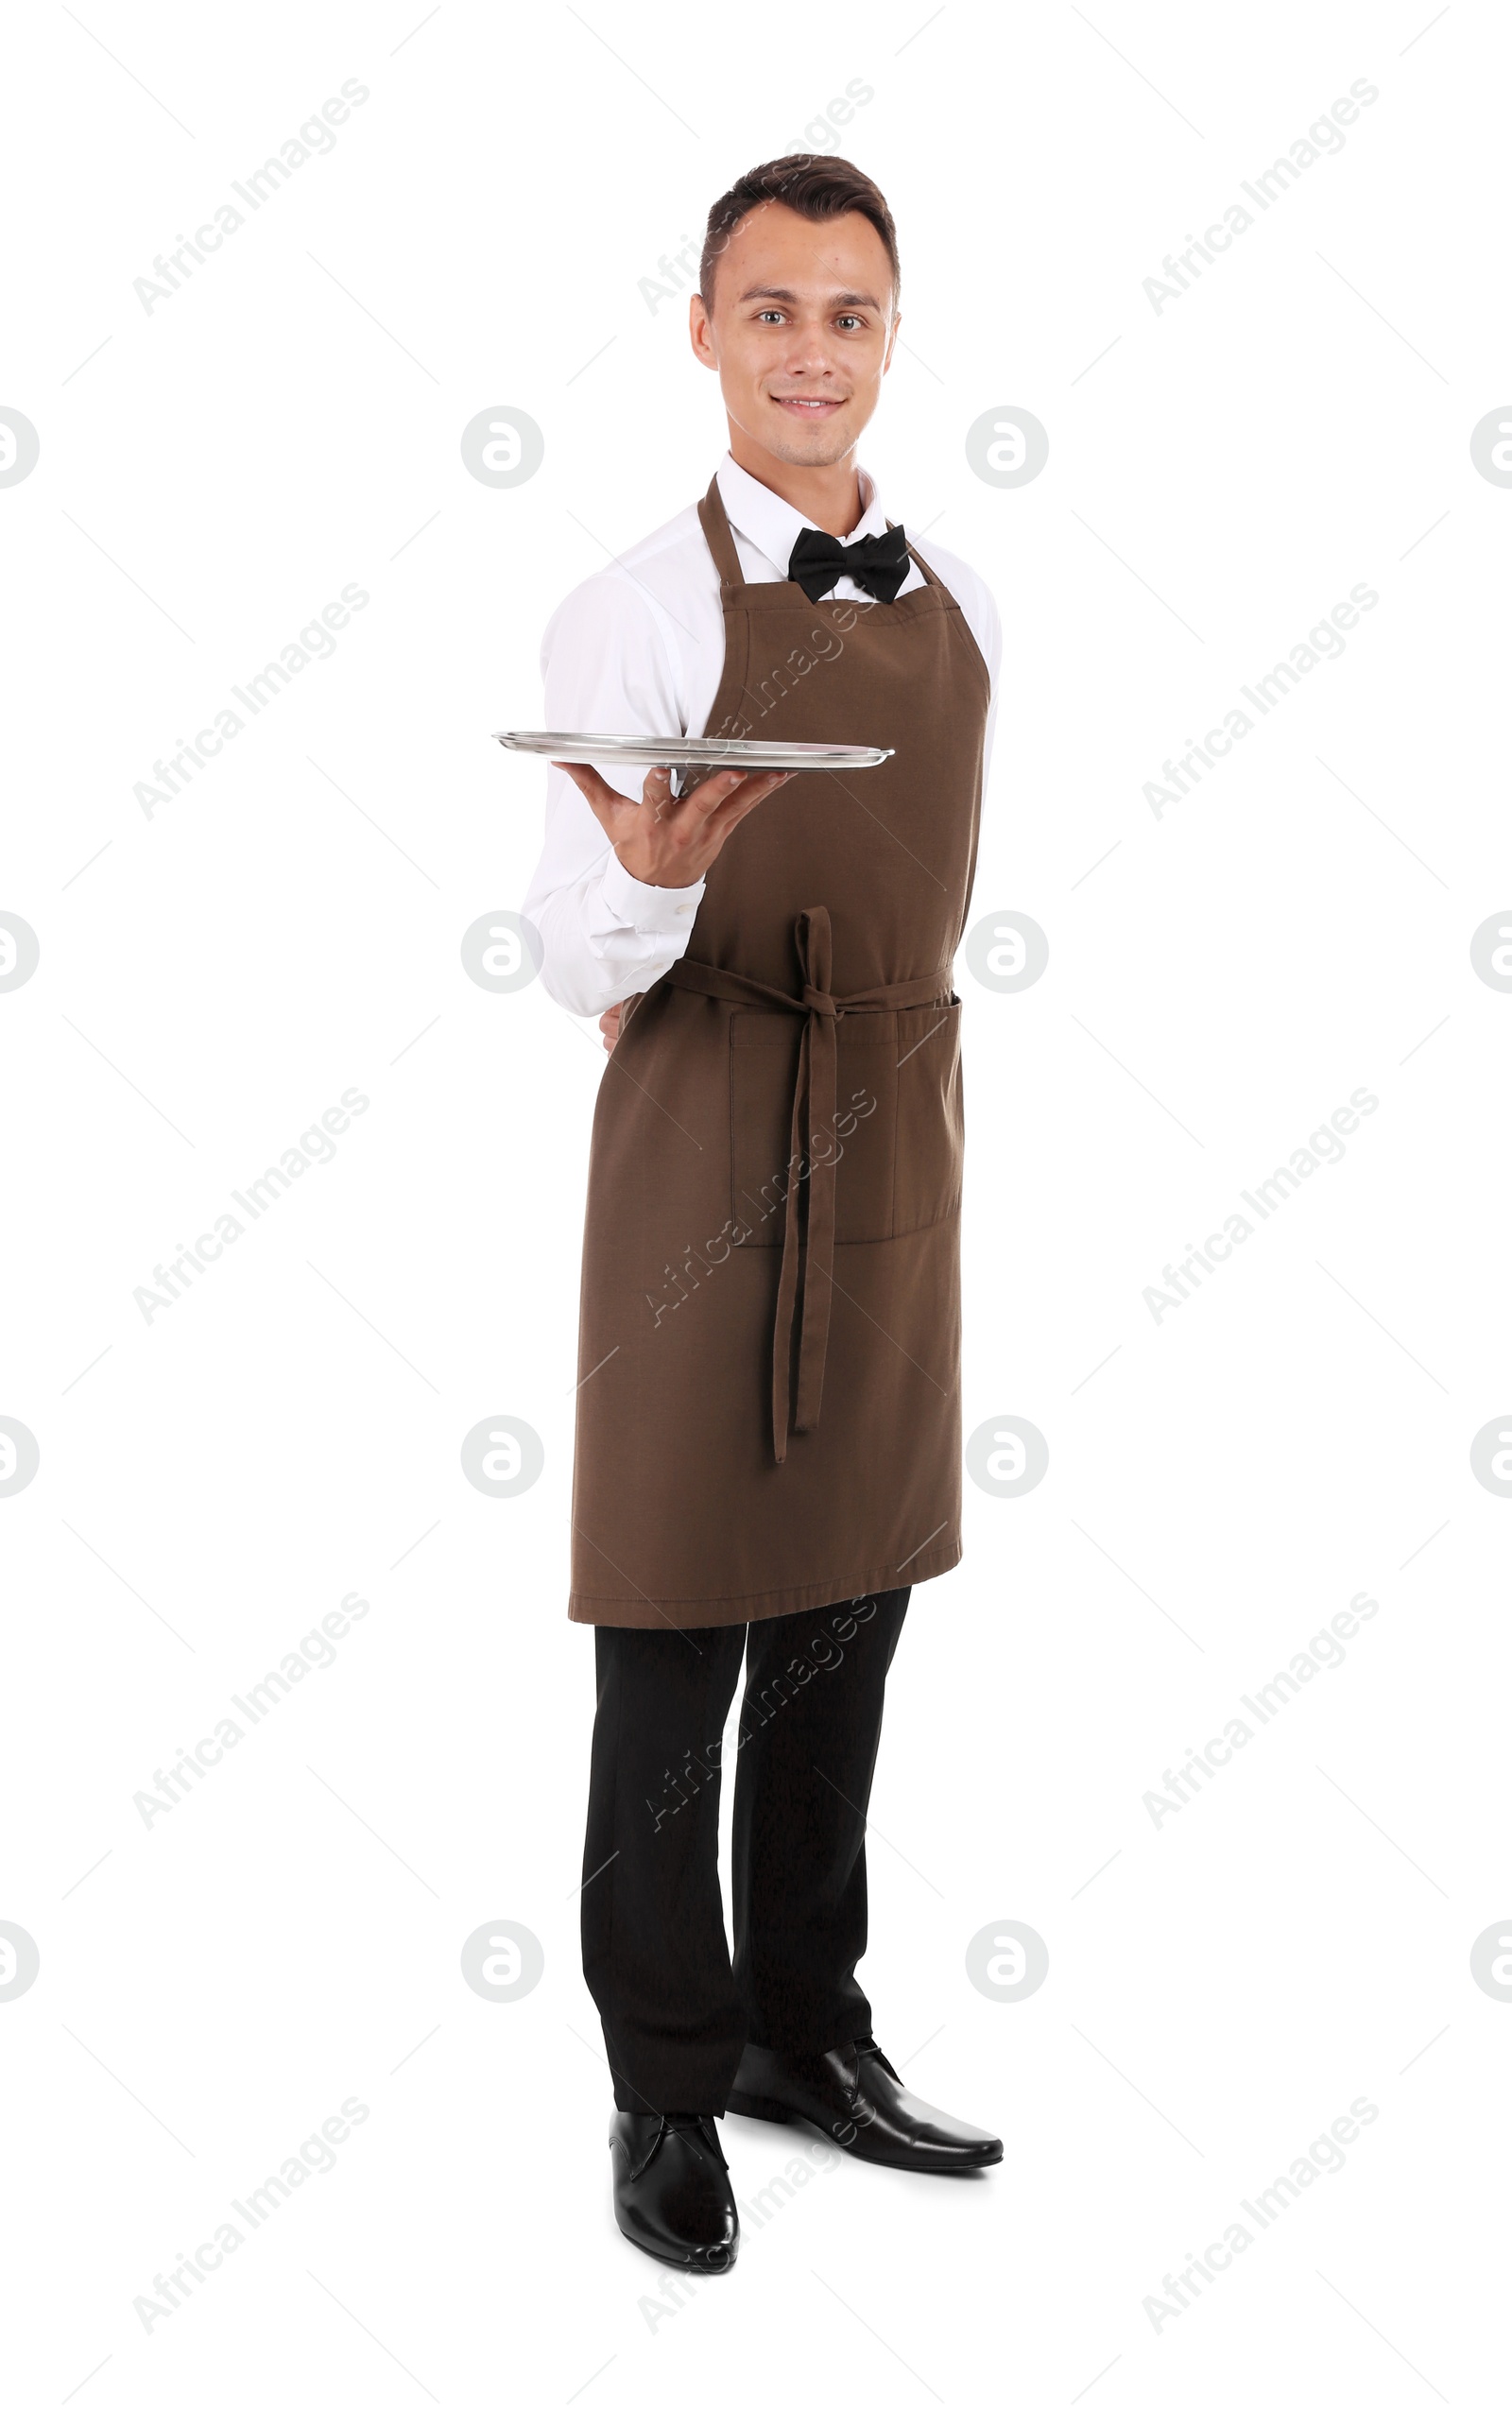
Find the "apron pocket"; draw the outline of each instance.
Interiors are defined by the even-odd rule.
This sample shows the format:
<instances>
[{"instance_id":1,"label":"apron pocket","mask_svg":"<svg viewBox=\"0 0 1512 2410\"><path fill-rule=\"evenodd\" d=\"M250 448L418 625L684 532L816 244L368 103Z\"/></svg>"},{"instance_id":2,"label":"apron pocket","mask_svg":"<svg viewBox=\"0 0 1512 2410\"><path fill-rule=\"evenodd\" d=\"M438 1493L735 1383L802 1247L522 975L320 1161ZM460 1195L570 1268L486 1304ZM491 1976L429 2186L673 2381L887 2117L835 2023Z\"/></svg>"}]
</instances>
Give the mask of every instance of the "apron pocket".
<instances>
[{"instance_id":1,"label":"apron pocket","mask_svg":"<svg viewBox=\"0 0 1512 2410\"><path fill-rule=\"evenodd\" d=\"M964 1119L960 1040L961 1001L954 993L948 1003L900 1012L896 1017L896 1154L891 1234L900 1235L946 1218L961 1205L964 1149Z\"/></svg>"},{"instance_id":2,"label":"apron pocket","mask_svg":"<svg viewBox=\"0 0 1512 2410\"><path fill-rule=\"evenodd\" d=\"M731 1013L730 1072L731 1215L749 1245L782 1248L785 1227L785 1201L791 1178L804 1178L804 1165L790 1162L792 1109L802 1024L797 1014L740 1008ZM893 1197L899 1085L896 1020L917 1018L880 1013L841 1016L837 1033L836 1116L833 1130L820 1137L836 1154L836 1243L886 1239L893 1234Z\"/></svg>"}]
</instances>

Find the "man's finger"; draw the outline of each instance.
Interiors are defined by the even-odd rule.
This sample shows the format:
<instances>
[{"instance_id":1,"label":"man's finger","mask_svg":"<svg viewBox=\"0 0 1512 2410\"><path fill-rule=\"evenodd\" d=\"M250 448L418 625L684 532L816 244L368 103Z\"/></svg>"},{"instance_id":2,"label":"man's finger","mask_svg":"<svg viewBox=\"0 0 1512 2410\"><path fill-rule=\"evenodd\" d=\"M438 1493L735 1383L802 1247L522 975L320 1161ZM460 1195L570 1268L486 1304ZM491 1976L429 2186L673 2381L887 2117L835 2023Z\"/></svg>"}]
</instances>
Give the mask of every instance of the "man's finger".
<instances>
[{"instance_id":1,"label":"man's finger","mask_svg":"<svg viewBox=\"0 0 1512 2410\"><path fill-rule=\"evenodd\" d=\"M771 772L741 778L737 787L715 803L713 810L722 820L732 824L742 818L794 775L789 772Z\"/></svg>"},{"instance_id":2,"label":"man's finger","mask_svg":"<svg viewBox=\"0 0 1512 2410\"><path fill-rule=\"evenodd\" d=\"M607 782L593 765L560 762L553 762L550 766L564 772L591 800L595 797L607 802L638 809L634 799L627 797L617 788Z\"/></svg>"},{"instance_id":3,"label":"man's finger","mask_svg":"<svg viewBox=\"0 0 1512 2410\"><path fill-rule=\"evenodd\" d=\"M777 774L756 781L738 771L723 771L701 783L685 800L700 818L708 818L739 795L742 789L760 784L764 792L770 791L770 787L781 783L784 774Z\"/></svg>"},{"instance_id":4,"label":"man's finger","mask_svg":"<svg viewBox=\"0 0 1512 2410\"><path fill-rule=\"evenodd\" d=\"M668 818L679 808L671 792L672 773L667 766L656 766L648 771L643 785L642 808L649 811L653 818L659 821Z\"/></svg>"},{"instance_id":5,"label":"man's finger","mask_svg":"<svg viewBox=\"0 0 1512 2410\"><path fill-rule=\"evenodd\" d=\"M563 772L589 800L619 800L595 769L591 765L561 762L552 762L550 766Z\"/></svg>"},{"instance_id":6,"label":"man's finger","mask_svg":"<svg viewBox=\"0 0 1512 2410\"><path fill-rule=\"evenodd\" d=\"M625 813L637 814L642 807L609 784L591 765L559 763L551 765L566 773L576 786L602 825L611 834L618 816Z\"/></svg>"}]
</instances>

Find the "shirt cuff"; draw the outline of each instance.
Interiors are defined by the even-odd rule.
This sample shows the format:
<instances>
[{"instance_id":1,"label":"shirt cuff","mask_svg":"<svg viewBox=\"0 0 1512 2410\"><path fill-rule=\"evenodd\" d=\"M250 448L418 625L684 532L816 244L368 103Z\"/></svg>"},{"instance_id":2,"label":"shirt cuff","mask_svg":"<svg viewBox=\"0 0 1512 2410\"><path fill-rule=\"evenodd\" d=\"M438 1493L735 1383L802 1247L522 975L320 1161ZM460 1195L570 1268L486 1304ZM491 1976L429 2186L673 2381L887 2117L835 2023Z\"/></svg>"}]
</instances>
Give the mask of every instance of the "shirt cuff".
<instances>
[{"instance_id":1,"label":"shirt cuff","mask_svg":"<svg viewBox=\"0 0 1512 2410\"><path fill-rule=\"evenodd\" d=\"M625 869L618 856L611 851L605 865L600 888L603 903L615 923L643 934L686 938L705 891L705 880L684 887L662 887L639 882Z\"/></svg>"}]
</instances>

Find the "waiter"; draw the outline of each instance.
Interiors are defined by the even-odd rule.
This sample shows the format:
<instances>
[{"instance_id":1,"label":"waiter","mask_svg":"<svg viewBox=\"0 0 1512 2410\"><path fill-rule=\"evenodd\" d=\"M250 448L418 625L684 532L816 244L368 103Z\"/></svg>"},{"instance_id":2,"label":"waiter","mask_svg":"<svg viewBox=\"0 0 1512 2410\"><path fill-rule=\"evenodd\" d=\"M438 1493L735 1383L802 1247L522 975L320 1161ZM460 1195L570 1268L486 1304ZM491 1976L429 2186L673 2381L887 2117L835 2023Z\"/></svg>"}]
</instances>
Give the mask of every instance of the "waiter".
<instances>
[{"instance_id":1,"label":"waiter","mask_svg":"<svg viewBox=\"0 0 1512 2410\"><path fill-rule=\"evenodd\" d=\"M524 906L543 937L545 987L570 1012L599 1015L610 1055L594 1112L583 1256L570 1617L595 1627L597 1693L581 1903L585 1975L600 2012L616 2103L610 2129L615 2214L625 2235L666 2262L713 2273L734 2265L739 2223L716 2122L725 2112L813 2125L852 2157L897 2167L953 2172L999 2161L1002 2142L913 2096L879 2047L854 1968L866 1946L865 1822L887 1677L912 1588L960 1559L959 1235L963 1135L959 1016L951 973L971 890L1001 638L991 595L968 566L890 523L856 456L897 340L899 272L894 220L877 186L846 161L797 155L747 174L713 208L689 325L695 355L719 376L730 444L703 498L573 593L552 617L542 652L549 727L889 747L892 758L862 772L711 777L676 800L667 772L552 766L546 846ZM733 1769L733 1964L727 1949L717 1868L721 1739L745 1657Z\"/></svg>"}]
</instances>

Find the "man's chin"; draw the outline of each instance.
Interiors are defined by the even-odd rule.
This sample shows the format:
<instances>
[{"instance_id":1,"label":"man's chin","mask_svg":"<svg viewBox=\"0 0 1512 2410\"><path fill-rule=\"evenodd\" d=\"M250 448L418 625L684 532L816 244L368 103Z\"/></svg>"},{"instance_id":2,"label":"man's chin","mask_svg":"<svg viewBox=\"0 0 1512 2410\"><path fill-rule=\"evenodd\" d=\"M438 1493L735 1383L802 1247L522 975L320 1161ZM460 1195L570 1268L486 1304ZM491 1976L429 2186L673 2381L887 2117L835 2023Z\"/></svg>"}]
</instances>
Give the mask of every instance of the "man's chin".
<instances>
[{"instance_id":1,"label":"man's chin","mask_svg":"<svg viewBox=\"0 0 1512 2410\"><path fill-rule=\"evenodd\" d=\"M857 438L844 416L830 418L807 427L785 411L774 410L771 421L763 428L763 441L774 456L789 464L816 467L833 465L844 459L853 449Z\"/></svg>"}]
</instances>

